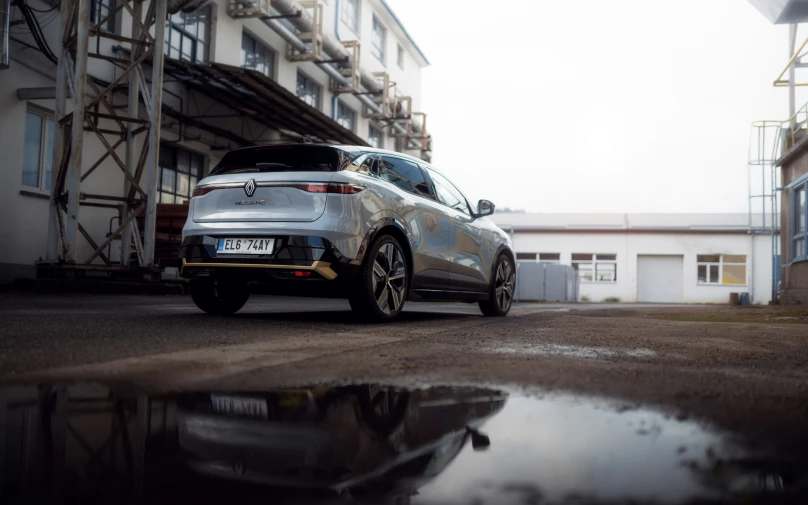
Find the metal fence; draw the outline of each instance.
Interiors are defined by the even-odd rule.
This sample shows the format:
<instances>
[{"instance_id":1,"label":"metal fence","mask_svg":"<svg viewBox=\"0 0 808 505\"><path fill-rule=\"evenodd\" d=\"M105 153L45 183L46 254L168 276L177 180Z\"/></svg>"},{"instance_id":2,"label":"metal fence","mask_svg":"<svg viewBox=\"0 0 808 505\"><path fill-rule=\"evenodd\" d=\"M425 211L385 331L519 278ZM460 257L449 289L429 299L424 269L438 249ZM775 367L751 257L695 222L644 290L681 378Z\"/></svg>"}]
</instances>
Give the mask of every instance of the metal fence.
<instances>
[{"instance_id":1,"label":"metal fence","mask_svg":"<svg viewBox=\"0 0 808 505\"><path fill-rule=\"evenodd\" d=\"M550 263L520 261L517 265L517 286L516 301L575 302L579 300L579 281L577 277L577 273L572 267Z\"/></svg>"}]
</instances>

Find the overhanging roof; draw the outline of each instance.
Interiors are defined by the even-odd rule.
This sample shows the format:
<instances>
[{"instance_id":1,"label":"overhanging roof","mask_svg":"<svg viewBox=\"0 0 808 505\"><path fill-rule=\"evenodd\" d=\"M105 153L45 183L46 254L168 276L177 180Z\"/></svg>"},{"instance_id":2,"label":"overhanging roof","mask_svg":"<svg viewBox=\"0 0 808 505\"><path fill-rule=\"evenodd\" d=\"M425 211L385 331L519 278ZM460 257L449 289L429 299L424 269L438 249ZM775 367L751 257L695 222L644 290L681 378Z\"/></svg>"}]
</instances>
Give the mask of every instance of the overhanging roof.
<instances>
[{"instance_id":1,"label":"overhanging roof","mask_svg":"<svg viewBox=\"0 0 808 505\"><path fill-rule=\"evenodd\" d=\"M785 24L800 23L808 20L808 0L749 0L751 4L765 16L771 22L777 24Z\"/></svg>"},{"instance_id":2,"label":"overhanging roof","mask_svg":"<svg viewBox=\"0 0 808 505\"><path fill-rule=\"evenodd\" d=\"M250 119L269 127L288 131L320 141L351 145L368 146L366 142L355 133L345 128L325 114L304 102L294 94L276 82L257 71L218 63L205 64L182 61L166 58L164 65L164 73L213 99L224 104Z\"/></svg>"}]
</instances>

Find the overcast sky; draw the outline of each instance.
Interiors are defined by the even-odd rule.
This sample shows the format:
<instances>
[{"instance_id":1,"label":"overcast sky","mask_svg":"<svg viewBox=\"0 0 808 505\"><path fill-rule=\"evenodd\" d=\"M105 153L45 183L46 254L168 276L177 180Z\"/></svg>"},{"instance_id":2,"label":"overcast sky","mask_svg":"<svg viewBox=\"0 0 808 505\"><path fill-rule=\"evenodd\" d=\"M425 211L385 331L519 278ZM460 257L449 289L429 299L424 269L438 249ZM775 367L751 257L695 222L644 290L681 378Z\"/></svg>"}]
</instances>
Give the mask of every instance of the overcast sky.
<instances>
[{"instance_id":1,"label":"overcast sky","mask_svg":"<svg viewBox=\"0 0 808 505\"><path fill-rule=\"evenodd\" d=\"M770 85L787 61L787 26L773 26L745 0L680 0L674 3L651 0L513 0L508 2L432 0L387 0L433 65L423 71L422 107L428 114L428 128L435 138L433 163L444 171L472 198L489 198L499 206L539 212L747 212L747 156L751 121L762 119L786 119L788 90ZM808 98L798 94L798 107Z\"/></svg>"}]
</instances>

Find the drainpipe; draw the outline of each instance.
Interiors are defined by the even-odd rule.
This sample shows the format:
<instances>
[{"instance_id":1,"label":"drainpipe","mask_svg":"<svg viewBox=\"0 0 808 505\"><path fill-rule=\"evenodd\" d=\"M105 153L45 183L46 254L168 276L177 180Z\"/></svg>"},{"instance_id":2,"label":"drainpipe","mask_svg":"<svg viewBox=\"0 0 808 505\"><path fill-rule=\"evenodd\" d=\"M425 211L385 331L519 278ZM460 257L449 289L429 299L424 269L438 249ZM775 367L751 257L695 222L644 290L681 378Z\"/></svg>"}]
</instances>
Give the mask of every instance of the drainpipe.
<instances>
[{"instance_id":1,"label":"drainpipe","mask_svg":"<svg viewBox=\"0 0 808 505\"><path fill-rule=\"evenodd\" d=\"M11 0L0 0L0 69L5 69L9 68L9 40L10 18L10 4Z\"/></svg>"},{"instance_id":2,"label":"drainpipe","mask_svg":"<svg viewBox=\"0 0 808 505\"><path fill-rule=\"evenodd\" d=\"M332 95L331 106L331 118L336 121L337 119L337 103L339 96L336 92Z\"/></svg>"},{"instance_id":3,"label":"drainpipe","mask_svg":"<svg viewBox=\"0 0 808 505\"><path fill-rule=\"evenodd\" d=\"M751 248L750 261L751 265L750 272L750 304L755 303L755 236L757 236L754 233L750 234L751 242Z\"/></svg>"},{"instance_id":4,"label":"drainpipe","mask_svg":"<svg viewBox=\"0 0 808 505\"><path fill-rule=\"evenodd\" d=\"M335 5L335 25L334 30L335 36L338 41L341 41L341 38L339 34L340 9L340 0L336 0Z\"/></svg>"}]
</instances>

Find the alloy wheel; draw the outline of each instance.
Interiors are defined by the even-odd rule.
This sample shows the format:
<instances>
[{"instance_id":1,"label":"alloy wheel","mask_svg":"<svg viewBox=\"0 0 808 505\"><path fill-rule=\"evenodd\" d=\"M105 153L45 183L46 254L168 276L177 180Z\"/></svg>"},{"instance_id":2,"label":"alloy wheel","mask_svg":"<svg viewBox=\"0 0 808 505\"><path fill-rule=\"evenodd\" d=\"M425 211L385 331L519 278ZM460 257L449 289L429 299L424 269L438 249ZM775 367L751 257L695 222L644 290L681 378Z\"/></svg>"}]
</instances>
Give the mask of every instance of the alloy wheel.
<instances>
[{"instance_id":1,"label":"alloy wheel","mask_svg":"<svg viewBox=\"0 0 808 505\"><path fill-rule=\"evenodd\" d=\"M496 302L500 310L507 311L511 305L514 293L514 287L515 273L510 261L505 260L501 262L497 270L496 278L495 293Z\"/></svg>"},{"instance_id":2,"label":"alloy wheel","mask_svg":"<svg viewBox=\"0 0 808 505\"><path fill-rule=\"evenodd\" d=\"M406 265L403 254L393 243L387 243L380 248L376 256L373 267L373 292L379 309L386 314L393 314L399 310L404 301L406 289Z\"/></svg>"}]
</instances>

